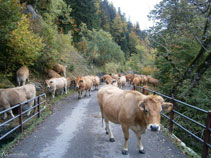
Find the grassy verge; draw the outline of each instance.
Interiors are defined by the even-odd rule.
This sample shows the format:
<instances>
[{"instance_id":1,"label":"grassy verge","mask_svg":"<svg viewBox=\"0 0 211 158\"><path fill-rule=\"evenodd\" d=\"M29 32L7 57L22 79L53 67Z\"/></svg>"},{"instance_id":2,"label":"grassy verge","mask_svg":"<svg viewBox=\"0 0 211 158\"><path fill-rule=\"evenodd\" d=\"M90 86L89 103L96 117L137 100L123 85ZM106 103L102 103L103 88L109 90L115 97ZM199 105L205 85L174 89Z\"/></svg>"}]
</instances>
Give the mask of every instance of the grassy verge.
<instances>
[{"instance_id":1,"label":"grassy verge","mask_svg":"<svg viewBox=\"0 0 211 158\"><path fill-rule=\"evenodd\" d=\"M16 146L21 139L24 139L25 136L33 132L35 128L36 128L38 124L42 123L46 118L52 114L53 106L59 102L61 100L67 97L68 96L73 94L75 92L72 90L70 91L69 91L67 95L60 95L56 97L52 100L47 100L46 109L41 113L40 118L36 118L36 116L31 120L25 124L24 125L24 132L22 133L17 132L17 134L15 134L15 138L10 142L2 146L2 148L0 150L0 158L5 157L7 157L12 148Z\"/></svg>"},{"instance_id":2,"label":"grassy verge","mask_svg":"<svg viewBox=\"0 0 211 158\"><path fill-rule=\"evenodd\" d=\"M162 126L162 128L161 128L164 133L168 136L173 143L174 144L179 147L180 150L189 158L200 158L201 156L190 148L186 146L187 145L183 142L173 134L169 133L168 129L166 129L166 128Z\"/></svg>"}]
</instances>

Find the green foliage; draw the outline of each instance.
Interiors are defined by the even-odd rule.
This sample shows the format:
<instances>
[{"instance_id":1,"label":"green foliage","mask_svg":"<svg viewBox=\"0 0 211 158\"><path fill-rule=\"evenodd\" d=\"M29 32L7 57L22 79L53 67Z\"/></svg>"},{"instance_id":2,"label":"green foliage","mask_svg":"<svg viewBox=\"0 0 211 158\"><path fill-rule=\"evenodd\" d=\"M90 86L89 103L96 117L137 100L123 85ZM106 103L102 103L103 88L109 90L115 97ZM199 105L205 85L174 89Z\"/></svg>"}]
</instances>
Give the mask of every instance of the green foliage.
<instances>
[{"instance_id":1,"label":"green foliage","mask_svg":"<svg viewBox=\"0 0 211 158\"><path fill-rule=\"evenodd\" d=\"M120 65L112 62L109 63L106 63L105 66L105 71L107 74L114 73L118 73L119 66Z\"/></svg>"},{"instance_id":2,"label":"green foliage","mask_svg":"<svg viewBox=\"0 0 211 158\"><path fill-rule=\"evenodd\" d=\"M160 81L160 92L171 95L173 93L176 98L206 110L211 110L209 105L211 101L210 96L211 71L209 66L202 66L211 62L205 60L210 55L211 49L210 45L207 45L206 42L209 43L211 38L210 33L210 26L209 19L211 12L209 7L210 2L206 1L194 2L167 0L163 0L156 7L156 9L151 12L151 18L157 21L157 25L151 29L151 40L153 45L157 50L157 54L155 59L155 63L158 70L155 75ZM189 117L203 124L205 123L203 119L207 116L181 105L177 105L177 110ZM198 152L201 152L201 144L190 137L187 137L186 133L182 132L179 128L175 127L175 134ZM194 133L199 137L203 139L203 130L202 128L191 123L178 116L174 119L180 123L180 124ZM193 64L194 60L198 61Z\"/></svg>"},{"instance_id":3,"label":"green foliage","mask_svg":"<svg viewBox=\"0 0 211 158\"><path fill-rule=\"evenodd\" d=\"M1 45L5 43L7 41L4 41L9 39L9 32L10 32L15 29L16 29L18 21L21 19L21 12L20 5L17 0L17 2L13 0L9 0L5 1L6 0L0 0L0 36L0 41Z\"/></svg>"},{"instance_id":4,"label":"green foliage","mask_svg":"<svg viewBox=\"0 0 211 158\"><path fill-rule=\"evenodd\" d=\"M74 35L74 41L77 42L78 42L80 38L79 33L80 29L77 27L83 23L85 23L90 31L91 30L94 28L99 28L99 5L100 1L98 0L79 0L81 1L75 0L65 0L67 4L71 6L72 10L70 14L70 15L73 19L73 23L74 23L72 27L74 28L72 31Z\"/></svg>"},{"instance_id":5,"label":"green foliage","mask_svg":"<svg viewBox=\"0 0 211 158\"><path fill-rule=\"evenodd\" d=\"M102 30L96 31L98 30L93 29L92 31L88 30L83 32L83 37L78 47L79 49L84 55L88 60L90 64L95 64L99 66L104 66L106 63L111 62L118 62L116 63L124 62L124 54L121 50L119 46L112 40L112 36L108 33Z\"/></svg>"},{"instance_id":6,"label":"green foliage","mask_svg":"<svg viewBox=\"0 0 211 158\"><path fill-rule=\"evenodd\" d=\"M68 67L68 70L71 72L73 72L75 68L76 67L72 64L71 63Z\"/></svg>"},{"instance_id":7,"label":"green foliage","mask_svg":"<svg viewBox=\"0 0 211 158\"><path fill-rule=\"evenodd\" d=\"M25 16L22 16L21 20L19 21L17 25L17 29L13 30L9 35L10 35L9 39L8 46L13 49L13 51L9 51L8 54L9 55L8 59L10 62L12 64L7 66L12 67L13 64L20 65L29 65L27 66L33 65L39 56L40 54L41 49L45 46L44 45L42 42L42 38L32 32L29 27L30 27L30 23L29 19Z\"/></svg>"}]
</instances>

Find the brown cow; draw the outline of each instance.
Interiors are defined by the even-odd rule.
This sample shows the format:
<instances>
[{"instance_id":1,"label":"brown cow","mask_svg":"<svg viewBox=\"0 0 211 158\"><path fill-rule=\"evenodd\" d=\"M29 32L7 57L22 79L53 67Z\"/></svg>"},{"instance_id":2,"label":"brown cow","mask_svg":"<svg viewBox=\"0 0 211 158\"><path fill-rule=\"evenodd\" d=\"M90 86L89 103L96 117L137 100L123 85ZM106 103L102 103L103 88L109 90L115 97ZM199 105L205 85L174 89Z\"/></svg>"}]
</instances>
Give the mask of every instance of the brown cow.
<instances>
[{"instance_id":1,"label":"brown cow","mask_svg":"<svg viewBox=\"0 0 211 158\"><path fill-rule=\"evenodd\" d=\"M64 66L60 64L58 64L58 63L54 65L53 69L58 73L64 75L65 78L66 76L66 66Z\"/></svg>"},{"instance_id":2,"label":"brown cow","mask_svg":"<svg viewBox=\"0 0 211 158\"><path fill-rule=\"evenodd\" d=\"M125 76L121 76L120 78L119 76L117 83L118 81L118 85L121 89L122 88L126 85L126 77Z\"/></svg>"},{"instance_id":3,"label":"brown cow","mask_svg":"<svg viewBox=\"0 0 211 158\"><path fill-rule=\"evenodd\" d=\"M85 97L88 90L89 92L89 96L91 96L90 92L91 93L92 84L93 84L91 79L89 79L91 78L87 76L85 77L78 77L75 79L75 83L76 87L78 90L78 99L81 99L82 98L82 94L84 90L86 91L85 93Z\"/></svg>"},{"instance_id":4,"label":"brown cow","mask_svg":"<svg viewBox=\"0 0 211 158\"><path fill-rule=\"evenodd\" d=\"M113 85L117 87L118 85L117 80L116 80L112 78L108 78L105 80L105 84L108 85Z\"/></svg>"},{"instance_id":5,"label":"brown cow","mask_svg":"<svg viewBox=\"0 0 211 158\"><path fill-rule=\"evenodd\" d=\"M27 67L25 66L23 66L19 68L16 74L16 77L18 85L19 86L25 85L26 80L28 80L29 83L29 71Z\"/></svg>"},{"instance_id":6,"label":"brown cow","mask_svg":"<svg viewBox=\"0 0 211 158\"><path fill-rule=\"evenodd\" d=\"M140 78L139 77L135 77L132 82L133 88L135 91L137 87L138 86L140 85Z\"/></svg>"},{"instance_id":7,"label":"brown cow","mask_svg":"<svg viewBox=\"0 0 211 158\"><path fill-rule=\"evenodd\" d=\"M130 85L131 85L133 80L135 76L134 74L127 74L126 76L126 80L129 84Z\"/></svg>"},{"instance_id":8,"label":"brown cow","mask_svg":"<svg viewBox=\"0 0 211 158\"><path fill-rule=\"evenodd\" d=\"M140 84L147 84L148 80L147 76L143 75L140 75L138 76L140 80Z\"/></svg>"},{"instance_id":9,"label":"brown cow","mask_svg":"<svg viewBox=\"0 0 211 158\"><path fill-rule=\"evenodd\" d=\"M159 80L156 79L150 76L147 76L148 82L150 84L154 86L154 87L158 85L159 84Z\"/></svg>"},{"instance_id":10,"label":"brown cow","mask_svg":"<svg viewBox=\"0 0 211 158\"><path fill-rule=\"evenodd\" d=\"M112 73L111 77L116 80L118 80L119 77L118 74L116 74Z\"/></svg>"},{"instance_id":11,"label":"brown cow","mask_svg":"<svg viewBox=\"0 0 211 158\"><path fill-rule=\"evenodd\" d=\"M19 103L21 103L27 100L29 100L35 97L36 95L36 89L34 84L28 84L23 86L12 88L4 89L0 89L0 107L4 107L2 108L7 109ZM32 100L29 104L29 105L31 108L34 104L34 100ZM9 110L10 115L13 117L14 117L12 110ZM7 117L7 113L4 113L4 115L3 119L6 119ZM31 110L26 114L29 116L31 111Z\"/></svg>"},{"instance_id":12,"label":"brown cow","mask_svg":"<svg viewBox=\"0 0 211 158\"><path fill-rule=\"evenodd\" d=\"M106 79L111 78L113 78L109 75L104 75L103 78L104 83L106 80Z\"/></svg>"},{"instance_id":13,"label":"brown cow","mask_svg":"<svg viewBox=\"0 0 211 158\"><path fill-rule=\"evenodd\" d=\"M48 71L47 69L48 77L51 78L60 78L61 77L58 73L53 70L49 69Z\"/></svg>"},{"instance_id":14,"label":"brown cow","mask_svg":"<svg viewBox=\"0 0 211 158\"><path fill-rule=\"evenodd\" d=\"M122 90L114 86L110 85L106 85L99 90L97 96L102 116L102 119L104 119L106 124L106 132L108 132L109 136L111 142L115 141L109 125L109 121L117 124L121 124L122 129L124 134L124 143L123 147L122 154L128 154L128 149L129 129L131 129L136 135L138 139L138 147L140 153L144 153L144 148L141 139L141 135L145 133L146 129L153 131L160 131L160 113L162 108L168 111L172 109L172 104L165 102L161 96L153 95L146 96L137 91L127 90Z\"/></svg>"},{"instance_id":15,"label":"brown cow","mask_svg":"<svg viewBox=\"0 0 211 158\"><path fill-rule=\"evenodd\" d=\"M95 88L95 90L99 88L98 87L100 84L100 78L97 76L92 76L92 79L93 85Z\"/></svg>"}]
</instances>

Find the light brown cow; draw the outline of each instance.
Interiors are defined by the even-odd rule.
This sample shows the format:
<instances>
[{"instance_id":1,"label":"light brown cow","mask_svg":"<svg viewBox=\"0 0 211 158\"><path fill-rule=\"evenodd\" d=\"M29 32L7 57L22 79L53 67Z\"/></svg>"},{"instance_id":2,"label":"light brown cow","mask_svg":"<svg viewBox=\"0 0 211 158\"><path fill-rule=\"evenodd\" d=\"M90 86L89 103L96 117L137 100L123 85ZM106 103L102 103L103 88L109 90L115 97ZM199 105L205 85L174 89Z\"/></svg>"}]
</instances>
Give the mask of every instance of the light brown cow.
<instances>
[{"instance_id":1,"label":"light brown cow","mask_svg":"<svg viewBox=\"0 0 211 158\"><path fill-rule=\"evenodd\" d=\"M53 70L49 69L50 70L47 70L48 77L51 78L60 78L61 77L58 73Z\"/></svg>"},{"instance_id":2,"label":"light brown cow","mask_svg":"<svg viewBox=\"0 0 211 158\"><path fill-rule=\"evenodd\" d=\"M66 66L64 66L60 64L58 64L58 63L54 65L53 69L58 73L64 75L65 78L66 76Z\"/></svg>"},{"instance_id":3,"label":"light brown cow","mask_svg":"<svg viewBox=\"0 0 211 158\"><path fill-rule=\"evenodd\" d=\"M109 136L111 142L115 141L109 125L109 121L117 124L121 124L122 129L124 134L124 143L122 151L122 154L128 154L128 149L129 129L131 129L136 135L138 139L138 147L140 153L144 153L144 148L141 139L141 135L145 133L146 129L153 131L160 131L160 113L162 108L168 110L168 111L172 109L172 104L170 103L164 102L163 98L159 96L155 95L150 95L148 96L144 95L137 91L127 90L122 90L114 86L110 85L106 85L99 90L97 96L102 116L102 119L104 119L106 124L106 132L108 132Z\"/></svg>"},{"instance_id":4,"label":"light brown cow","mask_svg":"<svg viewBox=\"0 0 211 158\"><path fill-rule=\"evenodd\" d=\"M148 82L150 84L154 86L154 87L158 85L159 84L159 80L156 79L150 76L147 76Z\"/></svg>"},{"instance_id":5,"label":"light brown cow","mask_svg":"<svg viewBox=\"0 0 211 158\"><path fill-rule=\"evenodd\" d=\"M100 84L100 78L97 76L92 76L92 79L93 85L95 88L95 90L99 88L98 87Z\"/></svg>"},{"instance_id":6,"label":"light brown cow","mask_svg":"<svg viewBox=\"0 0 211 158\"><path fill-rule=\"evenodd\" d=\"M60 78L53 78L49 80L47 80L45 81L48 89L51 93L52 94L52 98L56 97L55 96L55 94L56 90L61 89L62 91L62 95L64 91L65 94L67 94L67 82L66 78L62 77Z\"/></svg>"},{"instance_id":7,"label":"light brown cow","mask_svg":"<svg viewBox=\"0 0 211 158\"><path fill-rule=\"evenodd\" d=\"M116 74L112 73L111 77L116 80L118 80L119 77L118 74Z\"/></svg>"},{"instance_id":8,"label":"light brown cow","mask_svg":"<svg viewBox=\"0 0 211 158\"><path fill-rule=\"evenodd\" d=\"M69 90L71 85L71 81L72 81L70 77L68 77L66 78L67 82L67 89Z\"/></svg>"},{"instance_id":9,"label":"light brown cow","mask_svg":"<svg viewBox=\"0 0 211 158\"><path fill-rule=\"evenodd\" d=\"M21 103L27 100L34 98L36 95L36 89L34 84L26 84L26 85L18 87L5 89L0 89L0 107L4 107L2 108L7 109L19 103ZM30 102L29 105L31 108L34 104L34 100ZM9 111L9 112L12 117L14 117L12 110ZM4 115L3 119L6 119L7 117L7 113L4 113ZM27 115L29 116L31 111L28 111Z\"/></svg>"},{"instance_id":10,"label":"light brown cow","mask_svg":"<svg viewBox=\"0 0 211 158\"><path fill-rule=\"evenodd\" d=\"M135 77L132 82L133 88L135 91L137 87L138 86L140 85L140 77Z\"/></svg>"},{"instance_id":11,"label":"light brown cow","mask_svg":"<svg viewBox=\"0 0 211 158\"><path fill-rule=\"evenodd\" d=\"M111 78L113 78L109 75L104 75L103 78L104 83L106 80L106 79Z\"/></svg>"},{"instance_id":12,"label":"light brown cow","mask_svg":"<svg viewBox=\"0 0 211 158\"><path fill-rule=\"evenodd\" d=\"M16 74L16 79L19 87L20 86L25 85L26 80L28 80L29 83L29 71L27 67L25 66L23 66L19 68Z\"/></svg>"},{"instance_id":13,"label":"light brown cow","mask_svg":"<svg viewBox=\"0 0 211 158\"><path fill-rule=\"evenodd\" d=\"M85 89L86 93L85 91L85 97L88 90L89 92L89 96L91 96L90 92L91 93L92 84L93 84L91 79L89 78L91 77L87 77L87 76L85 77L77 77L75 80L75 84L78 91L78 99L81 99L82 98L82 94Z\"/></svg>"},{"instance_id":14,"label":"light brown cow","mask_svg":"<svg viewBox=\"0 0 211 158\"><path fill-rule=\"evenodd\" d=\"M116 80L112 78L108 78L105 80L105 84L108 85L113 85L117 87L118 87L118 85L117 80Z\"/></svg>"},{"instance_id":15,"label":"light brown cow","mask_svg":"<svg viewBox=\"0 0 211 158\"><path fill-rule=\"evenodd\" d=\"M126 76L126 80L129 84L130 85L131 85L133 80L135 76L134 74L127 74Z\"/></svg>"},{"instance_id":16,"label":"light brown cow","mask_svg":"<svg viewBox=\"0 0 211 158\"><path fill-rule=\"evenodd\" d=\"M147 84L148 80L147 76L143 75L140 75L138 76L140 80L140 84Z\"/></svg>"},{"instance_id":17,"label":"light brown cow","mask_svg":"<svg viewBox=\"0 0 211 158\"><path fill-rule=\"evenodd\" d=\"M122 77L119 77L117 82L119 87L122 88L126 85L126 77L124 76L120 76Z\"/></svg>"}]
</instances>

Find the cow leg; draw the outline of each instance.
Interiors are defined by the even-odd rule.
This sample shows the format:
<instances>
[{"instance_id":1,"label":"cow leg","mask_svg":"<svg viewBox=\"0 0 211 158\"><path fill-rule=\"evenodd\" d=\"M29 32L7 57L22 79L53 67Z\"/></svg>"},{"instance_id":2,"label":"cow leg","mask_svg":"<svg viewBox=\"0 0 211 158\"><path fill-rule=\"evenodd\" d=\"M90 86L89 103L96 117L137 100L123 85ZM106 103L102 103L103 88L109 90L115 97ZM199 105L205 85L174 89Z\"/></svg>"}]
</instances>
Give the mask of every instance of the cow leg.
<instances>
[{"instance_id":1,"label":"cow leg","mask_svg":"<svg viewBox=\"0 0 211 158\"><path fill-rule=\"evenodd\" d=\"M124 143L123 147L122 152L123 155L127 155L128 153L128 145L129 133L129 129L127 125L122 124L122 128L124 135Z\"/></svg>"},{"instance_id":2,"label":"cow leg","mask_svg":"<svg viewBox=\"0 0 211 158\"><path fill-rule=\"evenodd\" d=\"M34 100L29 103L29 108L33 108L32 107L34 104ZM27 112L27 116L29 116L32 110L30 110Z\"/></svg>"},{"instance_id":3,"label":"cow leg","mask_svg":"<svg viewBox=\"0 0 211 158\"><path fill-rule=\"evenodd\" d=\"M8 111L13 118L15 117L12 111L13 110L10 110ZM6 114L6 118L5 115L4 116L3 120L4 119L8 118L7 117L7 114L5 112L4 114Z\"/></svg>"},{"instance_id":4,"label":"cow leg","mask_svg":"<svg viewBox=\"0 0 211 158\"><path fill-rule=\"evenodd\" d=\"M67 94L67 86L65 86L64 91L65 89L65 94Z\"/></svg>"},{"instance_id":5,"label":"cow leg","mask_svg":"<svg viewBox=\"0 0 211 158\"><path fill-rule=\"evenodd\" d=\"M89 96L91 96L91 88L89 91Z\"/></svg>"},{"instance_id":6,"label":"cow leg","mask_svg":"<svg viewBox=\"0 0 211 158\"><path fill-rule=\"evenodd\" d=\"M55 98L55 90L53 90L52 94L52 98Z\"/></svg>"},{"instance_id":7,"label":"cow leg","mask_svg":"<svg viewBox=\"0 0 211 158\"><path fill-rule=\"evenodd\" d=\"M135 132L136 136L137 136L138 142L139 153L141 154L145 154L144 148L142 143L141 136L140 132Z\"/></svg>"},{"instance_id":8,"label":"cow leg","mask_svg":"<svg viewBox=\"0 0 211 158\"><path fill-rule=\"evenodd\" d=\"M85 95L84 95L86 98L87 94L87 90L85 90Z\"/></svg>"},{"instance_id":9,"label":"cow leg","mask_svg":"<svg viewBox=\"0 0 211 158\"><path fill-rule=\"evenodd\" d=\"M82 91L78 90L78 99L81 99L81 92Z\"/></svg>"},{"instance_id":10,"label":"cow leg","mask_svg":"<svg viewBox=\"0 0 211 158\"><path fill-rule=\"evenodd\" d=\"M5 112L4 115L3 119L5 120L7 117L7 112Z\"/></svg>"},{"instance_id":11,"label":"cow leg","mask_svg":"<svg viewBox=\"0 0 211 158\"><path fill-rule=\"evenodd\" d=\"M108 132L109 136L109 138L110 142L114 142L115 141L112 131L111 131L108 119L105 118L106 128L106 132Z\"/></svg>"},{"instance_id":12,"label":"cow leg","mask_svg":"<svg viewBox=\"0 0 211 158\"><path fill-rule=\"evenodd\" d=\"M131 128L136 135L138 140L138 146L140 155L141 154L145 154L144 148L142 142L141 137L141 133L138 129L133 127L133 129L131 126Z\"/></svg>"}]
</instances>

